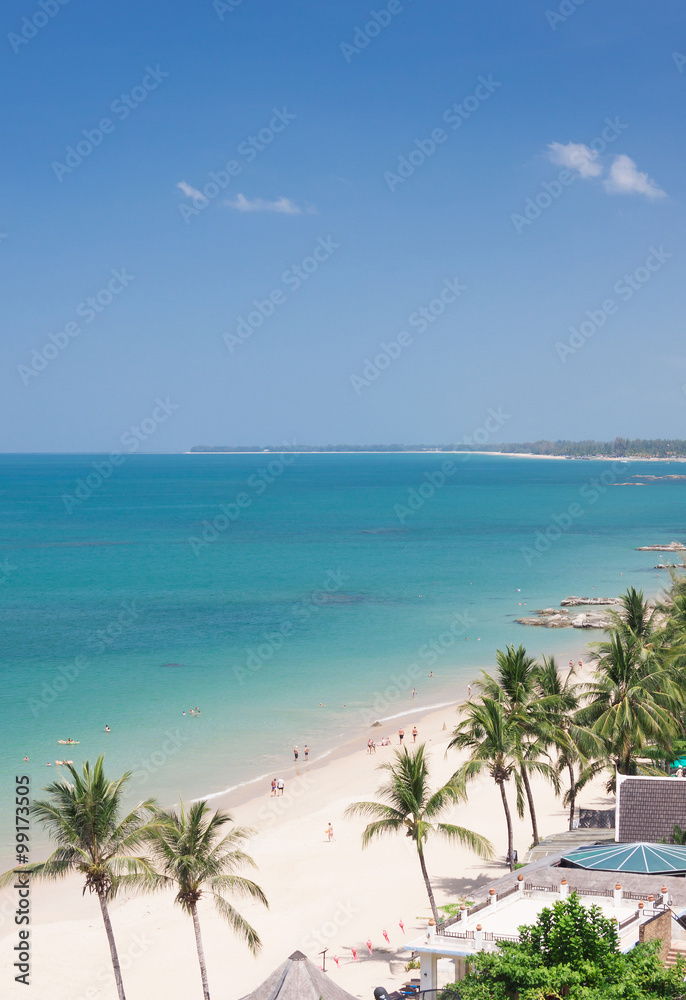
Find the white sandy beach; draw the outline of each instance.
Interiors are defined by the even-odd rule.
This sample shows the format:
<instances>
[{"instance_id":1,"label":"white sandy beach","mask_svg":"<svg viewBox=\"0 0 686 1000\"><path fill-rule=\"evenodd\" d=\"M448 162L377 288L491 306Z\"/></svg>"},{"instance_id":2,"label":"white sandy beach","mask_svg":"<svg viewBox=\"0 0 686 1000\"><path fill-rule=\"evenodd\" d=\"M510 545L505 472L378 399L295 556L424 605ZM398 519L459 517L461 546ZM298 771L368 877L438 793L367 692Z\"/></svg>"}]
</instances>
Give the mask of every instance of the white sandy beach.
<instances>
[{"instance_id":1,"label":"white sandy beach","mask_svg":"<svg viewBox=\"0 0 686 1000\"><path fill-rule=\"evenodd\" d=\"M343 818L348 803L373 798L381 777L375 766L391 757L391 747L378 748L376 755L368 755L362 741L320 763L301 764L287 781L283 798L271 799L268 782L250 799L236 804L237 792L212 804L230 808L236 822L259 831L247 847L260 869L253 875L270 900L270 911L242 901L237 906L261 934L264 949L254 959L205 902L199 907L213 1000L237 1000L251 991L296 948L318 962L317 953L328 947L327 968L334 980L354 995L369 998L377 985L392 987L410 977L403 969L410 956L400 948L423 930L430 912L413 844L401 837L390 837L362 851L359 843L364 821ZM45 1000L116 1000L116 991L99 907L94 897L82 897L79 881L71 879L61 884L33 887L31 938L33 995ZM126 898L111 904L111 916L124 971L127 1000L167 997L171 1000L191 1000L202 995L192 924L166 896ZM465 850L434 839L427 845L427 863L439 905L470 897L474 888L505 872L506 830L500 795L488 777L473 783L468 802L445 817L490 837L498 860L486 863ZM409 715L372 731L376 738L388 732L397 747L397 730L403 721L407 741L413 722L419 725L419 739L430 747L433 784L447 780L459 763L456 753L444 754L457 715L454 705L419 718ZM548 786L535 783L541 837L567 829L567 814ZM16 901L11 889L0 895L0 954L5 968L17 937L12 914ZM531 840L529 821L515 818L515 845L522 860ZM609 806L600 781L582 795L580 805ZM23 986L13 983L7 997L26 997ZM324 831L331 820L336 838L330 844ZM359 961L353 961L351 948L356 947ZM364 942L372 940L371 958ZM6 967L3 981L11 980Z\"/></svg>"}]
</instances>

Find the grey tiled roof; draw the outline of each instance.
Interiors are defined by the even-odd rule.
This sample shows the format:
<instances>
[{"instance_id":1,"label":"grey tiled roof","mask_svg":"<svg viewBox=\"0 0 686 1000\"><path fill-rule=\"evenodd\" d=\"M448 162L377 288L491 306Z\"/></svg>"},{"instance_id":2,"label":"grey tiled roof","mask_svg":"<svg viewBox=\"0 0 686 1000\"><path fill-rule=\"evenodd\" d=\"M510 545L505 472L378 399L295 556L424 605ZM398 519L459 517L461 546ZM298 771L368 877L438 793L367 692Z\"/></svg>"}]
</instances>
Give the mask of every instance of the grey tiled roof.
<instances>
[{"instance_id":1,"label":"grey tiled roof","mask_svg":"<svg viewBox=\"0 0 686 1000\"><path fill-rule=\"evenodd\" d=\"M674 824L686 828L686 780L677 778L644 778L634 777L620 781L618 789L617 820L618 831L617 840L621 843L643 842L656 843L662 841L671 842Z\"/></svg>"}]
</instances>

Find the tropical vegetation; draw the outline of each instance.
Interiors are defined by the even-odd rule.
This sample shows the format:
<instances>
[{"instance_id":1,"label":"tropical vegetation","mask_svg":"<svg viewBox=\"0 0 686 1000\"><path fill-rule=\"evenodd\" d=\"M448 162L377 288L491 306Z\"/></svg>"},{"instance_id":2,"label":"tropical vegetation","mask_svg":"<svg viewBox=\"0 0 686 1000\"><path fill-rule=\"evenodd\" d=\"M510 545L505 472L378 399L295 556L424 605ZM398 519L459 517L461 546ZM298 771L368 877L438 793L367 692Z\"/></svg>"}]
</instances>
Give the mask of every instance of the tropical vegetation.
<instances>
[{"instance_id":1,"label":"tropical vegetation","mask_svg":"<svg viewBox=\"0 0 686 1000\"><path fill-rule=\"evenodd\" d=\"M244 940L254 955L262 945L258 933L228 900L227 895L238 895L258 900L263 906L269 906L264 893L256 883L238 874L243 867L256 867L253 859L242 850L243 843L255 832L251 829L232 826L232 817L222 810L212 813L205 801L196 801L187 811L182 802L179 812L172 810L159 813L160 822L148 839L151 850L152 864L142 877L133 876L130 881L133 888L151 891L172 887L176 892L175 901L192 919L200 968L204 1000L210 1000L207 971L198 913L198 904L204 895L213 902L216 910L238 936Z\"/></svg>"},{"instance_id":2,"label":"tropical vegetation","mask_svg":"<svg viewBox=\"0 0 686 1000\"><path fill-rule=\"evenodd\" d=\"M628 953L619 952L617 925L614 919L604 917L599 906L584 907L573 892L568 898L542 910L533 925L519 927L520 942L500 942L496 953L479 952L473 960L467 977L442 993L441 1000L459 997L463 1000L555 1000L563 997L574 1000L675 1000L684 997L684 979L686 964L681 957L672 969L666 969L659 955L660 942L638 944Z\"/></svg>"},{"instance_id":3,"label":"tropical vegetation","mask_svg":"<svg viewBox=\"0 0 686 1000\"><path fill-rule=\"evenodd\" d=\"M226 895L246 896L268 905L260 886L238 874L243 867L255 864L240 847L253 831L230 826L232 817L223 812L211 813L205 801L196 802L187 810L161 812L150 797L124 813L123 799L132 771L110 781L104 773L104 755L100 755L93 766L86 761L79 772L73 765L65 765L69 777L46 786L47 798L31 802L30 811L46 829L57 846L46 861L29 864L0 876L0 888L13 882L18 870L29 879L57 880L75 872L84 878L84 888L98 897L108 942L119 1000L126 1000L119 957L107 903L118 894L127 891L154 891L168 887L176 888L175 900L193 919L204 999L210 998L197 909L198 901L206 894L234 932L245 941L253 954L261 947L258 934L233 906Z\"/></svg>"},{"instance_id":4,"label":"tropical vegetation","mask_svg":"<svg viewBox=\"0 0 686 1000\"><path fill-rule=\"evenodd\" d=\"M514 787L517 814L522 817L526 805L531 822L533 846L540 840L531 777L536 774L551 782L569 810L569 828L573 829L577 795L588 782L605 771L608 791L614 791L616 775L663 774L684 742L686 705L686 577L673 574L671 586L663 601L653 608L639 589L629 588L612 614L613 624L605 640L591 646L594 669L590 681L578 683L573 666L563 674L552 657L534 660L522 645L497 651L494 674L483 673L475 685L477 694L461 706L461 715L448 746L466 755L452 780L465 795L470 781L483 773L489 774L499 788L506 821L508 839L507 862L514 869L513 824L507 789Z\"/></svg>"},{"instance_id":5,"label":"tropical vegetation","mask_svg":"<svg viewBox=\"0 0 686 1000\"><path fill-rule=\"evenodd\" d=\"M46 861L26 865L20 871L30 879L57 880L76 872L84 879L84 889L97 896L107 937L119 1000L125 1000L121 967L110 917L108 903L116 894L125 876L150 874L151 866L145 854L146 840L159 828L154 799L146 799L122 816L122 799L132 772L127 772L115 781L107 779L104 772L104 757L100 755L93 766L85 761L80 772L72 765L65 765L72 780L59 780L45 787L47 798L31 803L31 812L47 830L57 847ZM0 887L11 883L17 873L13 870L0 877Z\"/></svg>"},{"instance_id":6,"label":"tropical vegetation","mask_svg":"<svg viewBox=\"0 0 686 1000\"><path fill-rule=\"evenodd\" d=\"M414 842L434 921L437 925L440 920L425 860L424 847L430 835L438 836L467 846L482 858L490 858L493 854L492 845L485 837L463 827L439 821L439 816L464 799L464 792L453 779L432 792L429 782L429 770L424 743L411 748L407 747L394 751L394 759L381 764L378 769L387 772L388 778L376 791L382 802L357 802L347 808L346 815L368 817L371 821L362 834L363 849L379 837L402 832Z\"/></svg>"}]
</instances>

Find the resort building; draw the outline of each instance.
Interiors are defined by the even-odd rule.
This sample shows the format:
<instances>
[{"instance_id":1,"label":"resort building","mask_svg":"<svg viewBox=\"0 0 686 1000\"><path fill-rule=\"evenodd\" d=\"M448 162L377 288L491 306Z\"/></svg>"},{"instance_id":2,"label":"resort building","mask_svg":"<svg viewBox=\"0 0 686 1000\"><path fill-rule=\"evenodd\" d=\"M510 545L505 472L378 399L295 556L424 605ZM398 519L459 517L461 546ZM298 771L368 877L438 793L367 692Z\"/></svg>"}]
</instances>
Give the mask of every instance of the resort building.
<instances>
[{"instance_id":1,"label":"resort building","mask_svg":"<svg viewBox=\"0 0 686 1000\"><path fill-rule=\"evenodd\" d=\"M674 918L686 909L686 880L682 876L651 873L585 870L574 867L562 867L567 861L559 854L525 866L517 875L510 873L484 889L474 906L462 908L457 916L435 927L431 920L424 935L409 942L405 948L420 958L420 990L433 990L465 977L467 960L481 950L496 951L498 941L519 939L518 928L535 922L541 910L575 891L585 906L599 905L605 916L617 919L621 950L628 950L641 940L662 939L663 957L667 961L670 952L686 949L686 933Z\"/></svg>"}]
</instances>

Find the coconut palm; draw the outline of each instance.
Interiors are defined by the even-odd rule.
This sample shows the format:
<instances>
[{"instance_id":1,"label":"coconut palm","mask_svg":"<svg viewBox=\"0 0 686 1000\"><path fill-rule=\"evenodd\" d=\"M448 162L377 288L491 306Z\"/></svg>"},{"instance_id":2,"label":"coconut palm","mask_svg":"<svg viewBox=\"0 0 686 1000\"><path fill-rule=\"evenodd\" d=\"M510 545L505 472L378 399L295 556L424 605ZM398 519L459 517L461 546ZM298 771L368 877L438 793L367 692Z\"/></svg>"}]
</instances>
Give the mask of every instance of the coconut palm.
<instances>
[{"instance_id":1,"label":"coconut palm","mask_svg":"<svg viewBox=\"0 0 686 1000\"><path fill-rule=\"evenodd\" d=\"M133 888L145 891L154 891L169 887L176 889L175 900L193 921L204 999L210 998L205 958L197 908L198 902L205 896L210 898L219 914L246 943L253 955L260 949L261 943L257 932L226 898L228 894L251 898L269 906L259 885L237 873L244 867L256 867L252 858L243 852L241 845L255 831L239 827L226 828L232 823L231 815L222 811L211 813L206 801L197 801L187 811L182 802L178 813L172 810L159 813L160 822L149 838L154 871L147 871L143 877L133 876L130 881Z\"/></svg>"},{"instance_id":2,"label":"coconut palm","mask_svg":"<svg viewBox=\"0 0 686 1000\"><path fill-rule=\"evenodd\" d=\"M580 707L582 695L580 686L574 682L574 666L570 667L564 679L558 670L555 658L543 656L543 661L537 672L536 687L538 698L536 705L542 739L546 747L553 746L557 752L557 770L559 774L566 770L569 778L569 787L563 798L563 804L569 807L569 830L573 829L577 789L577 779L576 768L588 764L589 760L602 753L602 743L585 727L579 724L576 717Z\"/></svg>"},{"instance_id":3,"label":"coconut palm","mask_svg":"<svg viewBox=\"0 0 686 1000\"><path fill-rule=\"evenodd\" d=\"M19 870L33 879L57 880L74 871L84 877L84 889L97 895L108 940L119 1000L125 1000L120 964L107 903L116 892L124 878L151 870L145 857L137 853L148 836L157 829L154 800L147 799L122 816L122 797L132 772L127 772L117 780L111 781L106 778L103 767L104 757L100 755L92 768L89 762L83 763L80 774L73 765L65 765L71 779L57 781L44 788L48 798L31 803L31 812L47 830L58 847L44 862L27 865ZM0 877L0 886L7 884L15 877L15 870Z\"/></svg>"},{"instance_id":4,"label":"coconut palm","mask_svg":"<svg viewBox=\"0 0 686 1000\"><path fill-rule=\"evenodd\" d=\"M372 819L362 834L362 846L367 847L375 838L401 831L414 841L434 920L438 925L439 917L424 857L424 846L430 834L435 834L468 847L483 858L493 857L493 847L486 838L466 828L438 821L438 817L449 807L464 799L464 794L452 780L433 792L429 786L429 770L424 743L412 748L407 747L394 751L394 760L382 763L378 769L388 772L388 780L378 788L377 794L385 801L379 802L357 802L347 808L346 815L352 816L361 815Z\"/></svg>"},{"instance_id":5,"label":"coconut palm","mask_svg":"<svg viewBox=\"0 0 686 1000\"><path fill-rule=\"evenodd\" d=\"M612 617L616 624L616 630L625 638L632 636L646 644L649 642L654 629L654 620L655 608L650 606L645 599L642 591L637 591L634 587L630 587L620 598L622 602L617 611L612 612Z\"/></svg>"},{"instance_id":6,"label":"coconut palm","mask_svg":"<svg viewBox=\"0 0 686 1000\"><path fill-rule=\"evenodd\" d=\"M528 655L522 644L516 650L513 644L506 647L506 651L496 650L497 673L494 677L484 672L478 686L489 698L502 700L509 716L518 716L519 724L518 728L522 743L522 758L537 759L545 752L540 725L540 715L534 704L539 666L535 658ZM532 827L532 838L534 846L540 842L535 804L527 769L520 764L517 800L518 813L521 818L525 812L521 792L522 787L526 795Z\"/></svg>"},{"instance_id":7,"label":"coconut palm","mask_svg":"<svg viewBox=\"0 0 686 1000\"><path fill-rule=\"evenodd\" d=\"M460 793L466 791L467 783L485 771L490 774L499 789L506 818L508 841L508 856L510 871L514 870L514 852L512 819L507 797L506 784L513 777L518 792L521 787L521 772L542 774L552 780L555 771L550 764L526 756L523 752L521 732L521 720L518 714L508 714L506 705L499 698L491 698L484 694L479 700L466 703L461 709L465 716L455 729L448 747L469 751L469 757L452 777Z\"/></svg>"},{"instance_id":8,"label":"coconut palm","mask_svg":"<svg viewBox=\"0 0 686 1000\"><path fill-rule=\"evenodd\" d=\"M578 723L587 726L595 736L601 739L604 747L604 760L599 763L622 774L658 774L657 768L639 762L640 750L653 743L663 750L666 758L671 757L671 740L679 732L679 719L686 703L686 693L656 653L647 651L641 639L629 633L613 632L608 641L596 645L598 660L593 682L585 685L587 703L577 715ZM590 769L585 769L584 779L599 771L598 763ZM615 790L614 772L608 784L608 790Z\"/></svg>"}]
</instances>

